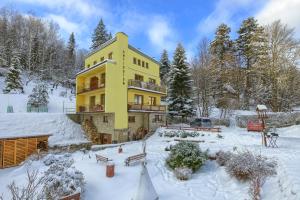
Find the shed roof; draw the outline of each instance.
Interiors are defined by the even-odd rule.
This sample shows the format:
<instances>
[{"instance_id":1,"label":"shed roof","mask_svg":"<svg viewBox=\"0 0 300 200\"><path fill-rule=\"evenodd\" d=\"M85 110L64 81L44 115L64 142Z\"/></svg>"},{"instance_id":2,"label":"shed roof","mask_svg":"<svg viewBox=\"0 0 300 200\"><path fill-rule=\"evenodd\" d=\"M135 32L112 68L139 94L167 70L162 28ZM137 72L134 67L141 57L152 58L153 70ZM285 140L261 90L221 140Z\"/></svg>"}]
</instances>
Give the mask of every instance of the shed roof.
<instances>
[{"instance_id":1,"label":"shed roof","mask_svg":"<svg viewBox=\"0 0 300 200\"><path fill-rule=\"evenodd\" d=\"M45 133L37 134L15 134L17 135L11 134L1 134L0 132L0 140L11 139L26 138L32 138L39 137L52 136L52 134L43 134Z\"/></svg>"}]
</instances>

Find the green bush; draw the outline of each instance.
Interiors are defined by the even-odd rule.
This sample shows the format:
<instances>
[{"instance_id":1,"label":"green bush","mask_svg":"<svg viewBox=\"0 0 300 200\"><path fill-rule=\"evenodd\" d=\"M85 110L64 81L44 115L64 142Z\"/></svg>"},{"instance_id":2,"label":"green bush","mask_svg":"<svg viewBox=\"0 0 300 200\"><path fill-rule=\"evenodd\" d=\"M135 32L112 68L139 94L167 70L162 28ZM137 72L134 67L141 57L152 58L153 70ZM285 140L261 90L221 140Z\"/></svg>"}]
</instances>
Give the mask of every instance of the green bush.
<instances>
[{"instance_id":1,"label":"green bush","mask_svg":"<svg viewBox=\"0 0 300 200\"><path fill-rule=\"evenodd\" d=\"M178 168L183 168L185 167L193 170L193 172L194 172L200 168L204 163L207 159L207 152L202 152L199 147L198 144L190 142L182 141L171 147L171 152L166 162L169 167L173 169Z\"/></svg>"}]
</instances>

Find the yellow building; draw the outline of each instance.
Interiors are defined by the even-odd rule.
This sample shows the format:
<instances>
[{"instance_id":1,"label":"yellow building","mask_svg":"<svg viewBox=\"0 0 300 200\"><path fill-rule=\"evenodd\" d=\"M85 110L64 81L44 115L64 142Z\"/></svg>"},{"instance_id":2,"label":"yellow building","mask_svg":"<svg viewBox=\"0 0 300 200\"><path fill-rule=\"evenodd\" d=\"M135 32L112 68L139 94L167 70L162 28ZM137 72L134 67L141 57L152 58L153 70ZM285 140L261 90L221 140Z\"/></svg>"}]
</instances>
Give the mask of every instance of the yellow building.
<instances>
[{"instance_id":1,"label":"yellow building","mask_svg":"<svg viewBox=\"0 0 300 200\"><path fill-rule=\"evenodd\" d=\"M97 49L89 53L85 59L85 69L78 73L76 79L76 112L80 114L83 122L83 127L94 143L110 143L121 142L141 138L146 133L154 130L165 122L165 117L166 107L161 104L161 97L166 95L166 88L160 85L159 68L159 63L155 60L142 52L128 43L128 37L125 33L119 32L110 40L103 44Z\"/></svg>"}]
</instances>

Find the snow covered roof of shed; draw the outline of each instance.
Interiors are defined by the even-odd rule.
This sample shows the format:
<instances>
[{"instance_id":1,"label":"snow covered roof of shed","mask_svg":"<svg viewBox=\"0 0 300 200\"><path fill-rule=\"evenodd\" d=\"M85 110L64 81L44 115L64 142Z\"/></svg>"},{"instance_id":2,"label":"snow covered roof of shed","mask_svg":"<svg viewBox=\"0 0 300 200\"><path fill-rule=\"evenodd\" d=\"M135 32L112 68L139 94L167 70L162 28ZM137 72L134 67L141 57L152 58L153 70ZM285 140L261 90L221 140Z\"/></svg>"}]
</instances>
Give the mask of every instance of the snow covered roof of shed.
<instances>
[{"instance_id":1,"label":"snow covered roof of shed","mask_svg":"<svg viewBox=\"0 0 300 200\"><path fill-rule=\"evenodd\" d=\"M264 105L261 104L257 105L256 109L259 111L266 111L267 109L268 108Z\"/></svg>"},{"instance_id":2,"label":"snow covered roof of shed","mask_svg":"<svg viewBox=\"0 0 300 200\"><path fill-rule=\"evenodd\" d=\"M0 133L0 140L10 139L25 138L31 138L42 137L46 137L44 136L49 137L53 135L51 134L47 134L43 133L39 134L10 134Z\"/></svg>"}]
</instances>

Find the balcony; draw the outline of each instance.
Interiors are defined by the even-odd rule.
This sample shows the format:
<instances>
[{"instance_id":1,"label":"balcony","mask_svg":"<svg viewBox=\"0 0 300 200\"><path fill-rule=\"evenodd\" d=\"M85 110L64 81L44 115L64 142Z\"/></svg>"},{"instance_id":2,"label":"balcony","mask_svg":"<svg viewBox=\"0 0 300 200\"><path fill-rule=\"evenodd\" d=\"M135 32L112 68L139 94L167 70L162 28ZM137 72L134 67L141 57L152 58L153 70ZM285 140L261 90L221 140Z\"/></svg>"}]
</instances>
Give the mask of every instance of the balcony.
<instances>
[{"instance_id":1,"label":"balcony","mask_svg":"<svg viewBox=\"0 0 300 200\"><path fill-rule=\"evenodd\" d=\"M138 80L134 80L130 79L129 81L128 79L128 88L140 89L145 90L154 91L154 92L166 94L166 87L157 85L152 83L143 82Z\"/></svg>"},{"instance_id":2,"label":"balcony","mask_svg":"<svg viewBox=\"0 0 300 200\"><path fill-rule=\"evenodd\" d=\"M146 111L150 111L165 112L166 110L166 106L164 105L147 105L132 103L128 103L128 110L129 110L133 111L131 110Z\"/></svg>"},{"instance_id":3,"label":"balcony","mask_svg":"<svg viewBox=\"0 0 300 200\"><path fill-rule=\"evenodd\" d=\"M77 94L80 94L92 91L103 88L105 88L105 83L104 85L103 83L92 87L78 87L77 90Z\"/></svg>"},{"instance_id":4,"label":"balcony","mask_svg":"<svg viewBox=\"0 0 300 200\"><path fill-rule=\"evenodd\" d=\"M104 112L105 105L102 105L98 104L94 106L86 105L80 105L79 107L79 111L80 113L89 112Z\"/></svg>"}]
</instances>

